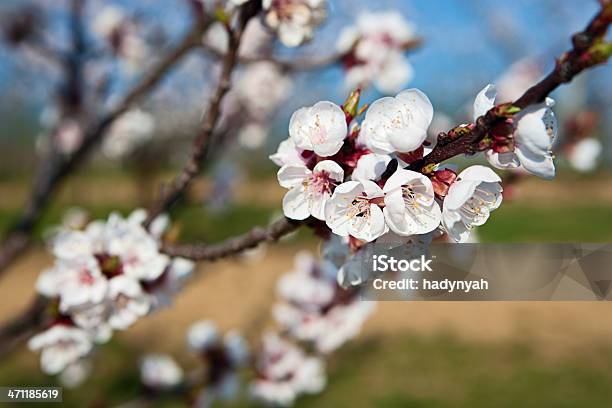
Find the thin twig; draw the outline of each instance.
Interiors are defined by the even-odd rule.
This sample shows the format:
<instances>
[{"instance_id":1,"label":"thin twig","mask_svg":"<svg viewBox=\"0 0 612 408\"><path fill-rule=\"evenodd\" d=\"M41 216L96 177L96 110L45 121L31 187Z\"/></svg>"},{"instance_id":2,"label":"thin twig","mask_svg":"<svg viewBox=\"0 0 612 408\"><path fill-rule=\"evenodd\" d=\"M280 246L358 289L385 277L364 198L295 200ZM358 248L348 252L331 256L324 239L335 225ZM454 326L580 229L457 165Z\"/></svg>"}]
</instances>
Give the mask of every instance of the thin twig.
<instances>
[{"instance_id":1,"label":"thin twig","mask_svg":"<svg viewBox=\"0 0 612 408\"><path fill-rule=\"evenodd\" d=\"M228 48L228 53L224 56L220 78L216 89L210 101L200 130L194 142L191 157L180 173L165 190L159 200L152 205L147 212L148 216L143 225L147 226L158 216L169 209L172 205L182 197L193 180L201 171L202 165L211 145L211 137L221 113L221 102L231 86L231 77L234 69L238 63L238 50L244 29L249 20L260 10L262 4L258 1L250 1L241 7L238 25L234 30L226 26L229 39Z\"/></svg>"},{"instance_id":2,"label":"thin twig","mask_svg":"<svg viewBox=\"0 0 612 408\"><path fill-rule=\"evenodd\" d=\"M83 143L75 153L68 157L57 154L53 154L43 162L37 176L34 188L23 213L16 223L10 228L0 248L0 274L4 271L8 266L27 246L34 228L47 206L51 197L68 174L84 160L101 139L105 131L118 117L155 88L168 71L174 66L190 51L200 44L201 36L208 23L199 21L175 48L174 48L147 73L115 106L110 112L100 118L86 130Z\"/></svg>"},{"instance_id":3,"label":"thin twig","mask_svg":"<svg viewBox=\"0 0 612 408\"><path fill-rule=\"evenodd\" d=\"M163 247L163 252L172 256L179 256L193 260L204 261L211 261L237 254L249 249L253 248L264 242L273 242L294 231L299 228L302 222L293 220L287 218L283 218L265 227L256 227L249 231L241 235L230 238L217 244L167 245Z\"/></svg>"},{"instance_id":4,"label":"thin twig","mask_svg":"<svg viewBox=\"0 0 612 408\"><path fill-rule=\"evenodd\" d=\"M518 108L523 109L531 105L544 101L547 96L562 84L569 83L573 78L584 70L605 61L592 60L588 58L591 47L604 36L612 20L612 1L604 0L600 11L591 21L585 30L576 34L572 38L573 48L557 60L555 67L548 75L535 85L530 88L518 99L511 104ZM428 166L435 165L455 156L467 153L475 153L477 145L490 131L495 125L505 120L495 107L477 119L472 130L452 141L443 144L439 144L424 158L413 163L408 167L412 170L425 171Z\"/></svg>"}]
</instances>

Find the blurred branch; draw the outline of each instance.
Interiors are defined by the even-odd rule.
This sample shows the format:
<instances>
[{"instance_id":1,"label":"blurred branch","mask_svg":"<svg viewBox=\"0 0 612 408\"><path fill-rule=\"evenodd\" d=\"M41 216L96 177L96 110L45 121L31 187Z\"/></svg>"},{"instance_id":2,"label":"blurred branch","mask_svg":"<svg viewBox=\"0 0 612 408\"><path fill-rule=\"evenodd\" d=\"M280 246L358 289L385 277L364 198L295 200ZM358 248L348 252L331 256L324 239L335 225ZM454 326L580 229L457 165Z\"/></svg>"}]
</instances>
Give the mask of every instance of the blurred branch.
<instances>
[{"instance_id":1,"label":"blurred branch","mask_svg":"<svg viewBox=\"0 0 612 408\"><path fill-rule=\"evenodd\" d=\"M573 48L556 61L555 68L544 78L538 83L527 90L521 97L510 105L521 110L531 105L543 102L548 95L562 84L569 83L578 74L587 69L599 64L605 63L610 56L609 51L610 43L606 43L604 38L612 19L612 0L601 0L601 11L593 18L584 31L575 34L572 38ZM411 170L428 172L432 166L460 154L472 154L478 152L478 144L490 131L493 127L507 119L506 115L496 106L477 119L473 128L468 131L466 127L461 127L464 132L458 137L452 140L447 133L438 134L438 143L431 153L408 166Z\"/></svg>"},{"instance_id":2,"label":"blurred branch","mask_svg":"<svg viewBox=\"0 0 612 408\"><path fill-rule=\"evenodd\" d=\"M323 68L337 63L341 63L347 54L338 52L325 56L308 56L289 60L279 59L273 56L259 56L255 57L247 56L242 56L238 59L241 64L250 64L260 62L271 62L286 72L315 70ZM218 49L203 42L202 47L204 51L220 59L224 58L225 54ZM424 41L420 38L414 38L403 45L404 51L410 51L419 48Z\"/></svg>"},{"instance_id":3,"label":"blurred branch","mask_svg":"<svg viewBox=\"0 0 612 408\"><path fill-rule=\"evenodd\" d=\"M179 256L193 260L204 261L211 261L237 254L245 250L253 248L264 242L272 242L277 241L284 236L298 229L304 222L297 221L286 218L282 218L266 227L256 227L249 231L239 236L233 237L216 244L169 245L163 246L163 252L171 256Z\"/></svg>"},{"instance_id":4,"label":"blurred branch","mask_svg":"<svg viewBox=\"0 0 612 408\"><path fill-rule=\"evenodd\" d=\"M41 296L37 296L25 312L6 323L0 329L0 356L4 355L9 352L17 345L32 335L37 328L42 326L46 317L45 310L49 304L49 300Z\"/></svg>"},{"instance_id":5,"label":"blurred branch","mask_svg":"<svg viewBox=\"0 0 612 408\"><path fill-rule=\"evenodd\" d=\"M210 101L203 120L202 126L194 142L191 156L179 175L174 180L171 185L162 190L162 194L159 200L151 206L147 212L148 216L144 223L146 227L159 215L167 210L177 201L181 198L193 180L201 172L202 164L208 153L211 142L211 137L221 113L221 102L231 86L231 76L238 63L238 51L244 30L249 20L256 15L261 8L261 0L251 0L240 7L238 24L235 30L226 25L229 41L228 46L229 52L223 57L222 70L217 87Z\"/></svg>"},{"instance_id":6,"label":"blurred branch","mask_svg":"<svg viewBox=\"0 0 612 408\"><path fill-rule=\"evenodd\" d=\"M115 106L112 110L97 120L90 126L86 128L83 142L77 151L69 157L53 152L43 161L36 178L35 184L30 198L26 204L24 212L18 220L9 230L0 248L0 274L26 248L33 230L47 206L51 197L68 174L85 159L102 137L106 129L123 113L135 103L152 91L169 70L174 66L190 51L199 45L202 34L210 22L199 20L177 46L158 62L142 78Z\"/></svg>"}]
</instances>

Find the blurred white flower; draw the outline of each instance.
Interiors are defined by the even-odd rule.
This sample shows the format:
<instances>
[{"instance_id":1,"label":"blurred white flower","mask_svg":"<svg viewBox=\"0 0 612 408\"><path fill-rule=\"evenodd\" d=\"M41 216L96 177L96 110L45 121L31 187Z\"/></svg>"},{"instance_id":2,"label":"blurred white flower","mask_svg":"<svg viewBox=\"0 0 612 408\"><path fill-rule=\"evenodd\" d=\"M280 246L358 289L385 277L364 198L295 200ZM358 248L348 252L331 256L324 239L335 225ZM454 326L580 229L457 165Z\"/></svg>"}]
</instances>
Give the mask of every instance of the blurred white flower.
<instances>
[{"instance_id":1,"label":"blurred white flower","mask_svg":"<svg viewBox=\"0 0 612 408\"><path fill-rule=\"evenodd\" d=\"M267 28L262 25L260 19L251 19L245 29L239 48L239 56L247 58L256 58L266 53L271 48L271 44L273 37ZM228 43L228 36L226 28L219 22L214 22L206 32L203 39L204 44L210 46L217 52L223 54L227 53Z\"/></svg>"},{"instance_id":2,"label":"blurred white flower","mask_svg":"<svg viewBox=\"0 0 612 408\"><path fill-rule=\"evenodd\" d=\"M344 171L336 162L329 160L325 160L318 163L312 171L304 166L287 164L278 171L278 180L281 186L289 189L283 199L283 209L285 216L298 220L302 220L312 216L321 220L325 219L324 209L327 202L331 196L335 186L341 183L344 178Z\"/></svg>"},{"instance_id":3,"label":"blurred white flower","mask_svg":"<svg viewBox=\"0 0 612 408\"><path fill-rule=\"evenodd\" d=\"M463 170L458 176L456 180L450 187L443 203L442 218L444 228L451 238L457 242L467 242L472 227L483 225L489 217L490 212L498 208L502 201L502 194L501 179L488 167L476 165Z\"/></svg>"},{"instance_id":4,"label":"blurred white flower","mask_svg":"<svg viewBox=\"0 0 612 408\"><path fill-rule=\"evenodd\" d=\"M110 314L108 320L109 324L113 329L124 330L128 328L140 318L148 313L151 307L151 299L148 294L144 292L140 283L136 280L126 275L120 275L110 279L108 299L112 302Z\"/></svg>"},{"instance_id":5,"label":"blurred white flower","mask_svg":"<svg viewBox=\"0 0 612 408\"><path fill-rule=\"evenodd\" d=\"M241 128L238 135L238 140L241 146L247 149L257 149L261 147L265 141L269 131L270 130L263 125L255 122L252 122Z\"/></svg>"},{"instance_id":6,"label":"blurred white flower","mask_svg":"<svg viewBox=\"0 0 612 408\"><path fill-rule=\"evenodd\" d=\"M277 65L269 61L261 61L249 65L244 69L236 83L235 92L239 101L249 113L250 117L262 120L268 118L273 112L277 110L278 105L285 99L291 86L291 80L279 69Z\"/></svg>"},{"instance_id":7,"label":"blurred white flower","mask_svg":"<svg viewBox=\"0 0 612 408\"><path fill-rule=\"evenodd\" d=\"M384 97L374 102L367 111L361 129L359 140L375 153L386 154L397 152L412 152L421 146L427 137L427 130L433 118L433 107L426 95L417 89L411 89L400 92L396 97Z\"/></svg>"},{"instance_id":8,"label":"blurred white flower","mask_svg":"<svg viewBox=\"0 0 612 408\"><path fill-rule=\"evenodd\" d=\"M87 359L81 359L69 365L59 374L58 379L61 385L67 388L72 389L76 388L83 384L90 375L92 371L92 366L91 362Z\"/></svg>"},{"instance_id":9,"label":"blurred white flower","mask_svg":"<svg viewBox=\"0 0 612 408\"><path fill-rule=\"evenodd\" d=\"M296 304L305 309L314 310L321 308L331 302L335 293L335 267L317 262L311 254L307 252L299 252L294 259L296 259L294 269L280 278L277 285L277 291L282 298L289 303Z\"/></svg>"},{"instance_id":10,"label":"blurred white flower","mask_svg":"<svg viewBox=\"0 0 612 408\"><path fill-rule=\"evenodd\" d=\"M57 374L90 352L92 348L92 344L90 336L84 330L66 325L56 324L45 331L31 338L28 343L29 349L33 351L41 351L41 369L47 374Z\"/></svg>"},{"instance_id":11,"label":"blurred white flower","mask_svg":"<svg viewBox=\"0 0 612 408\"><path fill-rule=\"evenodd\" d=\"M314 34L314 29L326 18L326 0L263 0L262 4L264 11L264 20L267 26L276 31L279 39L285 46L292 47L298 46L312 38Z\"/></svg>"},{"instance_id":12,"label":"blurred white flower","mask_svg":"<svg viewBox=\"0 0 612 408\"><path fill-rule=\"evenodd\" d=\"M368 12L359 13L355 26L345 28L340 34L336 46L339 52L344 54L343 62L347 71L345 81L347 89L352 89L369 86L372 82L380 92L388 94L399 92L414 76L413 68L403 54L405 49L415 37L413 25L405 20L400 13L394 11L384 12Z\"/></svg>"},{"instance_id":13,"label":"blurred white flower","mask_svg":"<svg viewBox=\"0 0 612 408\"><path fill-rule=\"evenodd\" d=\"M142 360L140 366L141 382L148 387L156 389L168 389L177 386L183 380L183 371L181 368L171 356L163 354L147 354Z\"/></svg>"},{"instance_id":14,"label":"blurred white flower","mask_svg":"<svg viewBox=\"0 0 612 408\"><path fill-rule=\"evenodd\" d=\"M219 341L219 334L216 326L213 322L206 320L199 321L191 325L187 334L187 342L191 350L198 352L204 351L215 344Z\"/></svg>"},{"instance_id":15,"label":"blurred white flower","mask_svg":"<svg viewBox=\"0 0 612 408\"><path fill-rule=\"evenodd\" d=\"M318 156L325 157L331 156L338 152L342 146L347 135L348 128L344 112L339 106L331 102L325 101L317 103L311 107L305 107L295 111L291 117L289 124L289 133L291 138L297 147L306 150L314 151Z\"/></svg>"},{"instance_id":16,"label":"blurred white flower","mask_svg":"<svg viewBox=\"0 0 612 408\"><path fill-rule=\"evenodd\" d=\"M571 166L577 171L586 173L591 172L597 167L598 159L602 152L603 148L601 143L598 139L592 138L586 138L581 140L569 149L567 156L567 158Z\"/></svg>"},{"instance_id":17,"label":"blurred white flower","mask_svg":"<svg viewBox=\"0 0 612 408\"><path fill-rule=\"evenodd\" d=\"M321 392L325 386L326 380L323 361L318 358L306 356L301 349L283 340L275 334L269 333L264 336L262 349L259 355L257 367L257 377L251 385L251 394L257 399L270 405L287 406L291 405L300 394L315 394Z\"/></svg>"},{"instance_id":18,"label":"blurred white flower","mask_svg":"<svg viewBox=\"0 0 612 408\"><path fill-rule=\"evenodd\" d=\"M135 210L126 219L118 214L111 214L107 221L92 221L82 230L61 227L51 244L55 262L53 267L44 270L39 277L36 286L39 293L57 301L60 314L55 322L58 329L51 333L57 336L60 329L75 337L84 335L89 342L104 343L111 338L113 330L125 330L141 317L147 315L152 309L170 303L169 298L180 289L193 270L193 262L179 258L171 259L160 251L160 240L169 223L167 216L156 217L147 231L142 224L146 217L145 210ZM60 366L58 362L45 355L44 360ZM33 343L33 348L40 349L40 339Z\"/></svg>"},{"instance_id":19,"label":"blurred white flower","mask_svg":"<svg viewBox=\"0 0 612 408\"><path fill-rule=\"evenodd\" d=\"M528 58L524 58L513 63L495 82L500 102L511 102L517 99L542 77L542 72L537 63L533 60Z\"/></svg>"},{"instance_id":20,"label":"blurred white flower","mask_svg":"<svg viewBox=\"0 0 612 408\"><path fill-rule=\"evenodd\" d=\"M139 34L136 25L130 19L122 8L115 5L107 5L96 15L91 25L93 33L105 41L111 50L119 57L124 64L124 68L129 72L135 72L139 71L149 55L148 45Z\"/></svg>"},{"instance_id":21,"label":"blurred white flower","mask_svg":"<svg viewBox=\"0 0 612 408\"><path fill-rule=\"evenodd\" d=\"M121 115L113 124L105 136L102 148L105 155L112 159L118 159L130 154L136 149L152 139L155 128L155 120L152 115L139 109L133 109Z\"/></svg>"},{"instance_id":22,"label":"blurred white flower","mask_svg":"<svg viewBox=\"0 0 612 408\"><path fill-rule=\"evenodd\" d=\"M83 130L79 122L74 119L67 118L67 119L62 120L52 137L53 137L54 144L58 151L68 155L74 153L81 145L83 141Z\"/></svg>"}]
</instances>

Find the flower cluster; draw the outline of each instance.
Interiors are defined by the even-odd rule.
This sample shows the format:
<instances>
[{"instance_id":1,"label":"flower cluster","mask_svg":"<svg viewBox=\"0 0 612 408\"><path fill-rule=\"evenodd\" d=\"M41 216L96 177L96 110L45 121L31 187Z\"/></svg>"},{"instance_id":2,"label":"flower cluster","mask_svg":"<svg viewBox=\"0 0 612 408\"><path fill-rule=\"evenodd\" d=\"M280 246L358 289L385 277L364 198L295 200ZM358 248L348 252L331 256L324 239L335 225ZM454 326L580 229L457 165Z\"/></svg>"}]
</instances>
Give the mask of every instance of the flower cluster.
<instances>
[{"instance_id":1,"label":"flower cluster","mask_svg":"<svg viewBox=\"0 0 612 408\"><path fill-rule=\"evenodd\" d=\"M342 108L331 102L319 102L313 106L300 109L292 115L289 126L289 139L283 142L271 159L281 167L277 175L281 186L289 189L283 200L283 211L288 218L302 220L312 217L325 222L330 231L340 236L371 242L390 232L402 237L411 237L430 233L442 226L458 241L467 239L470 228L483 224L488 219L490 212L500 206L502 190L499 177L489 169L482 166L473 166L458 175L450 168L439 167L426 174L403 168L430 152L427 131L432 121L434 110L427 96L417 89L408 89L393 97L385 97L376 101L369 107L361 124L357 122L359 92L352 93ZM544 118L540 115L541 128L545 127ZM525 118L534 118L526 112Z\"/></svg>"},{"instance_id":2,"label":"flower cluster","mask_svg":"<svg viewBox=\"0 0 612 408\"><path fill-rule=\"evenodd\" d=\"M340 244L333 241L327 243L324 251L324 259L318 263L309 252L296 255L295 269L282 277L278 284L278 292L283 301L274 307L274 315L281 328L297 340L312 344L319 353L328 353L336 350L346 342L358 334L364 322L373 310L374 302L360 302L357 290L342 288L338 283L338 266L332 255L334 250L330 246Z\"/></svg>"},{"instance_id":3,"label":"flower cluster","mask_svg":"<svg viewBox=\"0 0 612 408\"><path fill-rule=\"evenodd\" d=\"M108 5L103 8L95 17L92 22L92 27L93 33L99 37L107 46L121 61L128 72L137 72L142 66L149 56L149 49L146 42L139 32L138 26L126 13L122 8L114 5Z\"/></svg>"},{"instance_id":4,"label":"flower cluster","mask_svg":"<svg viewBox=\"0 0 612 408\"><path fill-rule=\"evenodd\" d=\"M84 136L84 130L82 124L82 118L77 114L68 114L63 112L56 106L52 105L45 107L41 114L40 119L41 131L37 137L36 143L36 147L39 152L44 153L50 150L54 150L65 155L69 155L75 152L81 146Z\"/></svg>"},{"instance_id":5,"label":"flower cluster","mask_svg":"<svg viewBox=\"0 0 612 408\"><path fill-rule=\"evenodd\" d=\"M288 94L292 85L291 79L282 72L277 65L269 61L262 61L247 65L238 79L235 90L230 94L228 99L233 103L232 110L238 111L238 115L246 124L242 126L238 134L238 140L241 145L247 148L257 148L262 145L269 131L268 127L273 115L277 110L279 105L284 101Z\"/></svg>"},{"instance_id":6,"label":"flower cluster","mask_svg":"<svg viewBox=\"0 0 612 408\"><path fill-rule=\"evenodd\" d=\"M340 34L336 46L339 52L343 55L342 60L346 73L345 81L348 89L368 86L372 83L381 92L387 94L396 93L410 82L414 74L412 67L403 54L408 47L412 46L415 40L414 27L402 17L400 13L393 11L387 12L363 12L358 16L355 26L345 28Z\"/></svg>"},{"instance_id":7,"label":"flower cluster","mask_svg":"<svg viewBox=\"0 0 612 408\"><path fill-rule=\"evenodd\" d=\"M237 332L231 331L221 337L217 328L212 322L203 320L195 323L191 326L187 334L187 341L190 349L199 355L207 368L204 381L205 385L204 389L198 394L196 407L208 407L216 400L229 401L235 399L240 389L239 370L248 363L249 353L245 339Z\"/></svg>"},{"instance_id":8,"label":"flower cluster","mask_svg":"<svg viewBox=\"0 0 612 408\"><path fill-rule=\"evenodd\" d=\"M160 239L168 223L168 219L164 217L157 218L147 231L142 225L147 215L144 210L136 210L127 219L112 213L107 222L95 221L88 224L84 230L67 230L59 232L53 240L52 249L55 259L53 267L42 272L37 282L37 289L39 293L54 300L55 309L54 318L49 328L31 339L29 345L32 350L41 350L41 363L43 371L50 374L57 374L90 352L94 343L103 343L109 340L114 330L125 330L139 319L155 309L169 304L173 295L181 288L184 282L193 273L194 263L181 258L170 258L160 252Z\"/></svg>"},{"instance_id":9,"label":"flower cluster","mask_svg":"<svg viewBox=\"0 0 612 408\"><path fill-rule=\"evenodd\" d=\"M256 368L257 377L251 385L251 393L254 398L273 406L290 406L300 394L315 394L322 391L326 383L324 364L320 358L307 356L300 348L273 333L267 333L263 339L262 349L259 354Z\"/></svg>"},{"instance_id":10,"label":"flower cluster","mask_svg":"<svg viewBox=\"0 0 612 408\"><path fill-rule=\"evenodd\" d=\"M326 0L263 0L264 20L267 26L277 32L278 37L283 44L289 47L296 47L309 40L313 37L315 28L326 18Z\"/></svg>"}]
</instances>

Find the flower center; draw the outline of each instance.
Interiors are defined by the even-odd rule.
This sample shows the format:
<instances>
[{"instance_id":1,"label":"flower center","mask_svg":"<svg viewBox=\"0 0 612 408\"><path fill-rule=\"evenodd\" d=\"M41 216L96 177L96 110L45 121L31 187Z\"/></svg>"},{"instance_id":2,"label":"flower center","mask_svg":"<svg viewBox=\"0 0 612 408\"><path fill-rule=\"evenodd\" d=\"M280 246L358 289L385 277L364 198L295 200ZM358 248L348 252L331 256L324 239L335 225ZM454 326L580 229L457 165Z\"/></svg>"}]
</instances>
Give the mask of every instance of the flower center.
<instances>
[{"instance_id":1,"label":"flower center","mask_svg":"<svg viewBox=\"0 0 612 408\"><path fill-rule=\"evenodd\" d=\"M307 179L303 182L304 187L311 192L320 195L327 194L331 194L332 190L337 184L330 176L328 172L324 171L313 173L311 177Z\"/></svg>"}]
</instances>

